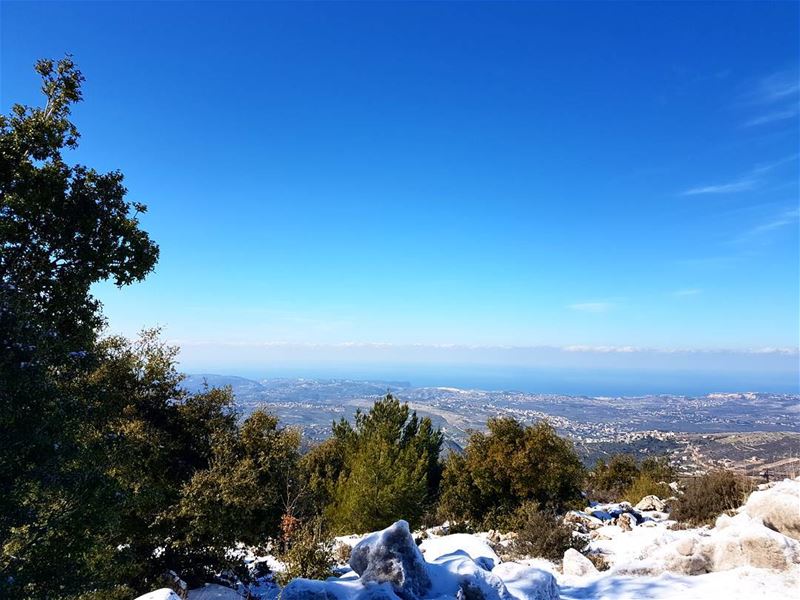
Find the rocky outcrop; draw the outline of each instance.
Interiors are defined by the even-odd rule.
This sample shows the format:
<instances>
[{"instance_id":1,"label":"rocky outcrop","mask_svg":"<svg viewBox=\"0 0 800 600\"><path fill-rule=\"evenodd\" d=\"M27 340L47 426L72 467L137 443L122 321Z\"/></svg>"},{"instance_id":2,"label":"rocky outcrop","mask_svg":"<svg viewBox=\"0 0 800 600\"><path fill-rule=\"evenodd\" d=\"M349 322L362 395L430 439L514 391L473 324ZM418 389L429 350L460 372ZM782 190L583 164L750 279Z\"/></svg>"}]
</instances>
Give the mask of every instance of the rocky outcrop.
<instances>
[{"instance_id":1,"label":"rocky outcrop","mask_svg":"<svg viewBox=\"0 0 800 600\"><path fill-rule=\"evenodd\" d=\"M786 479L765 489L753 492L747 500L741 511L753 518L758 518L769 528L800 541L800 479Z\"/></svg>"},{"instance_id":2,"label":"rocky outcrop","mask_svg":"<svg viewBox=\"0 0 800 600\"><path fill-rule=\"evenodd\" d=\"M745 567L751 567L781 571L787 571L800 563L800 542L764 526L759 519L752 519L742 512L734 517L723 515L719 517L713 529L681 532L675 537L666 537L657 541L643 552L643 560L620 566L617 571L621 573L655 575L666 571L688 575L696 575Z\"/></svg>"}]
</instances>

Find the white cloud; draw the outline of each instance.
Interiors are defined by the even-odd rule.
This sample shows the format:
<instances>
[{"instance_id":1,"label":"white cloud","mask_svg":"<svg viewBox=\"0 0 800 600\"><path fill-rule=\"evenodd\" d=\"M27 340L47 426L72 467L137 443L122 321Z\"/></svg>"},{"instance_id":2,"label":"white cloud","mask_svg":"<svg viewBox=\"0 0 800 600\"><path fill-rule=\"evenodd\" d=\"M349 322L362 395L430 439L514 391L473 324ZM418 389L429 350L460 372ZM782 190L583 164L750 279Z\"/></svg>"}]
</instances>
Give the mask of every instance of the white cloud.
<instances>
[{"instance_id":1,"label":"white cloud","mask_svg":"<svg viewBox=\"0 0 800 600\"><path fill-rule=\"evenodd\" d=\"M784 212L773 219L769 221L756 226L745 233L742 239L747 239L759 236L790 225L796 225L800 216L800 210L796 209Z\"/></svg>"},{"instance_id":2,"label":"white cloud","mask_svg":"<svg viewBox=\"0 0 800 600\"><path fill-rule=\"evenodd\" d=\"M575 303L568 306L571 310L590 313L604 313L614 308L615 304L610 302L585 302L583 303Z\"/></svg>"},{"instance_id":3,"label":"white cloud","mask_svg":"<svg viewBox=\"0 0 800 600\"><path fill-rule=\"evenodd\" d=\"M751 178L747 178L728 183L722 184L710 185L691 188L683 192L682 195L687 196L707 194L717 194L734 193L752 190L756 185L756 180Z\"/></svg>"},{"instance_id":4,"label":"white cloud","mask_svg":"<svg viewBox=\"0 0 800 600\"><path fill-rule=\"evenodd\" d=\"M776 122L795 118L798 114L797 107L793 106L782 110L774 111L760 115L745 122L744 127L752 127Z\"/></svg>"},{"instance_id":5,"label":"white cloud","mask_svg":"<svg viewBox=\"0 0 800 600\"><path fill-rule=\"evenodd\" d=\"M563 351L568 352L578 352L601 353L605 354L610 353L629 353L653 351L649 349L633 346L601 346L579 345L574 345L572 346L567 346L562 348Z\"/></svg>"}]
</instances>

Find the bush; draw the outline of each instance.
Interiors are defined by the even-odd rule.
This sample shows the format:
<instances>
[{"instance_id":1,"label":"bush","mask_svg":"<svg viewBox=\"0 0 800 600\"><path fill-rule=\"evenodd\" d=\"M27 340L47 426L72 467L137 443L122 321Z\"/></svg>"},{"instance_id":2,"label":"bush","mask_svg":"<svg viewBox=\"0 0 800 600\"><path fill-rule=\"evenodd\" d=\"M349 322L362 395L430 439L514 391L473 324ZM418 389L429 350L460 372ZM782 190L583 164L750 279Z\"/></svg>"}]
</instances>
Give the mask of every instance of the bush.
<instances>
[{"instance_id":1,"label":"bush","mask_svg":"<svg viewBox=\"0 0 800 600\"><path fill-rule=\"evenodd\" d=\"M657 481L650 475L646 473L641 473L628 488L623 495L624 499L636 505L644 497L650 495L655 495L662 499L672 496L672 491L668 485L662 481Z\"/></svg>"},{"instance_id":2,"label":"bush","mask_svg":"<svg viewBox=\"0 0 800 600\"><path fill-rule=\"evenodd\" d=\"M623 498L631 502L637 503L644 496L652 494L663 498L672 495L667 483L676 479L677 475L674 469L665 457L648 457L639 465L633 455L620 453L612 456L608 462L599 459L589 476L588 487L592 498L601 501L616 501Z\"/></svg>"},{"instance_id":3,"label":"bush","mask_svg":"<svg viewBox=\"0 0 800 600\"><path fill-rule=\"evenodd\" d=\"M679 499L670 515L677 520L690 523L695 525L710 524L721 514L735 509L742 505L754 486L748 478L726 470L717 470L691 480L687 484L683 495Z\"/></svg>"},{"instance_id":4,"label":"bush","mask_svg":"<svg viewBox=\"0 0 800 600\"><path fill-rule=\"evenodd\" d=\"M511 543L510 550L512 556L517 558L528 557L539 557L554 561L561 560L567 549L572 548L582 550L585 545L574 537L572 528L564 523L555 512L548 510L542 510L536 502L524 502L508 520L508 528L517 533L516 539Z\"/></svg>"},{"instance_id":5,"label":"bush","mask_svg":"<svg viewBox=\"0 0 800 600\"><path fill-rule=\"evenodd\" d=\"M625 490L629 488L639 475L639 468L634 456L627 454L614 454L607 463L601 459L597 462L589 477L589 486L593 498L603 501L614 501L620 499Z\"/></svg>"},{"instance_id":6,"label":"bush","mask_svg":"<svg viewBox=\"0 0 800 600\"><path fill-rule=\"evenodd\" d=\"M477 432L471 436L463 456L450 455L445 464L439 510L439 516L452 522L465 521L484 527L496 527L526 502L535 501L542 509L559 511L581 501L581 487L585 471L570 441L557 435L552 426L543 421L531 426L526 426L511 418L498 418L488 421L488 433Z\"/></svg>"},{"instance_id":7,"label":"bush","mask_svg":"<svg viewBox=\"0 0 800 600\"><path fill-rule=\"evenodd\" d=\"M286 565L286 570L278 575L278 582L284 586L296 578L318 579L323 580L334 575L333 568L336 562L334 555L332 540L323 536L320 522L316 520L300 528L289 543L289 549L278 557Z\"/></svg>"}]
</instances>

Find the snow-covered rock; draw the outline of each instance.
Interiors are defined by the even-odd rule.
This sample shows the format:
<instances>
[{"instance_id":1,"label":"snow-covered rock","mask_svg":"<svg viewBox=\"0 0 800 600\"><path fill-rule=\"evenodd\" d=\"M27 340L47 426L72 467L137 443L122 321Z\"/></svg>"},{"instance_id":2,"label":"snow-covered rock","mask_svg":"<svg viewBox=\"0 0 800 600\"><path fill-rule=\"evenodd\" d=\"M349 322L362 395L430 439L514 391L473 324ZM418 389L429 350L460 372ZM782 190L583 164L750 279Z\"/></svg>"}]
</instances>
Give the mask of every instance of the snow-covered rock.
<instances>
[{"instance_id":1,"label":"snow-covered rock","mask_svg":"<svg viewBox=\"0 0 800 600\"><path fill-rule=\"evenodd\" d=\"M138 597L136 600L182 600L172 589L168 588L161 588Z\"/></svg>"},{"instance_id":2,"label":"snow-covered rock","mask_svg":"<svg viewBox=\"0 0 800 600\"><path fill-rule=\"evenodd\" d=\"M389 583L396 594L402 598L413 600L424 597L431 587L431 582L425 561L410 532L407 521L400 520L389 527L366 537L353 548L349 562L350 566L360 577L363 583Z\"/></svg>"},{"instance_id":3,"label":"snow-covered rock","mask_svg":"<svg viewBox=\"0 0 800 600\"><path fill-rule=\"evenodd\" d=\"M653 511L664 512L667 506L666 503L655 495L649 495L644 497L636 504L635 508L640 511Z\"/></svg>"},{"instance_id":4,"label":"snow-covered rock","mask_svg":"<svg viewBox=\"0 0 800 600\"><path fill-rule=\"evenodd\" d=\"M752 566L783 571L795 564L800 564L800 542L764 526L760 519L752 519L745 512L732 517L723 515L718 518L711 540L708 544L708 553L712 560L713 570L718 571L731 569L741 566Z\"/></svg>"},{"instance_id":5,"label":"snow-covered rock","mask_svg":"<svg viewBox=\"0 0 800 600\"><path fill-rule=\"evenodd\" d=\"M564 575L581 577L598 573L597 569L591 561L585 556L573 548L569 548L565 553L562 562Z\"/></svg>"},{"instance_id":6,"label":"snow-covered rock","mask_svg":"<svg viewBox=\"0 0 800 600\"><path fill-rule=\"evenodd\" d=\"M800 542L766 527L757 519L751 519L747 514L741 513L733 517L723 515L719 517L714 528L691 530L679 532L666 532L652 544L641 551L641 559L617 564L615 568L618 573L644 575L655 575L666 572L693 575L736 569L742 567L753 567L778 571L787 571L800 564Z\"/></svg>"},{"instance_id":7,"label":"snow-covered rock","mask_svg":"<svg viewBox=\"0 0 800 600\"><path fill-rule=\"evenodd\" d=\"M512 562L506 562L499 565L492 572L501 579L512 597L518 600L559 600L560 592L554 576L545 570Z\"/></svg>"},{"instance_id":8,"label":"snow-covered rock","mask_svg":"<svg viewBox=\"0 0 800 600\"><path fill-rule=\"evenodd\" d=\"M342 577L319 581L296 579L283 589L281 600L558 600L559 596L556 578L549 572L533 567L501 562L498 556L487 543L478 536L459 534L426 539L421 545L424 555L416 545L405 521L399 521L386 529L366 536L353 549L350 562L353 571Z\"/></svg>"},{"instance_id":9,"label":"snow-covered rock","mask_svg":"<svg viewBox=\"0 0 800 600\"><path fill-rule=\"evenodd\" d=\"M483 569L490 571L502 561L488 543L473 535L467 534L453 534L437 538L429 538L423 541L419 547L423 554L426 561L433 562L444 555L456 553L464 553Z\"/></svg>"},{"instance_id":10,"label":"snow-covered rock","mask_svg":"<svg viewBox=\"0 0 800 600\"><path fill-rule=\"evenodd\" d=\"M760 519L766 526L787 536L800 540L800 479L786 479L762 490L754 491L749 497L741 510L751 517Z\"/></svg>"}]
</instances>

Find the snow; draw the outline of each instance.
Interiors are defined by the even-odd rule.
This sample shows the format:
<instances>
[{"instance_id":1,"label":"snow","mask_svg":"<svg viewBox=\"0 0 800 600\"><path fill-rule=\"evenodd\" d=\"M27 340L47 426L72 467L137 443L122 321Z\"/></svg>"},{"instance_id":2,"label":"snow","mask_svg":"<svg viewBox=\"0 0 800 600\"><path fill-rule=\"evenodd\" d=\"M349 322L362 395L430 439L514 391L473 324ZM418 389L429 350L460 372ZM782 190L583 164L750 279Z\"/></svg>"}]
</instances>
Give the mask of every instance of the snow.
<instances>
[{"instance_id":1,"label":"snow","mask_svg":"<svg viewBox=\"0 0 800 600\"><path fill-rule=\"evenodd\" d=\"M421 543L420 548L427 562L433 562L445 555L461 552L465 554L485 570L491 570L502 561L487 542L473 535L467 534L452 534L441 537L430 537Z\"/></svg>"},{"instance_id":2,"label":"snow","mask_svg":"<svg viewBox=\"0 0 800 600\"><path fill-rule=\"evenodd\" d=\"M162 588L138 597L136 600L181 600L179 596L172 590L168 588Z\"/></svg>"},{"instance_id":3,"label":"snow","mask_svg":"<svg viewBox=\"0 0 800 600\"><path fill-rule=\"evenodd\" d=\"M296 580L284 589L280 600L453 600L457 598L480 598L487 600L754 600L758 598L800 598L800 541L777 530L793 533L800 515L800 479L786 481L760 489L737 514L720 516L714 527L675 529L667 513L655 511L636 511L627 503L595 505L571 515L589 519L587 553L602 556L611 568L600 572L574 551L565 555L564 568L543 558L503 562L496 552L500 538L496 532L442 535L446 526L421 532L425 540L417 547L406 523L401 521L382 531L360 536L341 536L335 542L354 547L351 563L353 570L324 581ZM243 596L223 586L211 585L189 592L189 600L235 600ZM249 588L253 598L275 600L281 592L273 583ZM170 589L161 589L141 597L137 600L180 600ZM627 530L616 525L620 514L633 514L638 522ZM279 568L275 559L248 556L249 561L262 561ZM603 520L587 517L593 512L602 514Z\"/></svg>"}]
</instances>

